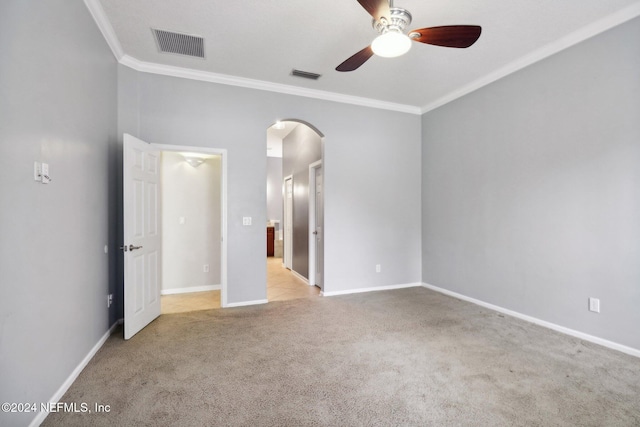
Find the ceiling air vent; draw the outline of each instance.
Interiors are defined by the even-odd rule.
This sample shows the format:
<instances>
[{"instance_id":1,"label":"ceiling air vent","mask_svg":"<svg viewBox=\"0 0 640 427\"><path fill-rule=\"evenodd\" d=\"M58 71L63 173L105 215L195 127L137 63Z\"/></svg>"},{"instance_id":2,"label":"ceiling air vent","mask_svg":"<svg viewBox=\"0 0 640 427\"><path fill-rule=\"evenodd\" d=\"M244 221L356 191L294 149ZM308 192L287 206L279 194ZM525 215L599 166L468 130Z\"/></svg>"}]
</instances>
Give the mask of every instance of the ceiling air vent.
<instances>
[{"instance_id":1,"label":"ceiling air vent","mask_svg":"<svg viewBox=\"0 0 640 427\"><path fill-rule=\"evenodd\" d=\"M173 32L164 30L154 29L152 27L152 31L155 37L159 51L165 53L171 53L196 57L200 58L204 58L204 40L202 37L193 35Z\"/></svg>"},{"instance_id":2,"label":"ceiling air vent","mask_svg":"<svg viewBox=\"0 0 640 427\"><path fill-rule=\"evenodd\" d=\"M291 73L291 75L295 76L309 79L316 80L322 76L320 74L304 71L293 69Z\"/></svg>"}]
</instances>

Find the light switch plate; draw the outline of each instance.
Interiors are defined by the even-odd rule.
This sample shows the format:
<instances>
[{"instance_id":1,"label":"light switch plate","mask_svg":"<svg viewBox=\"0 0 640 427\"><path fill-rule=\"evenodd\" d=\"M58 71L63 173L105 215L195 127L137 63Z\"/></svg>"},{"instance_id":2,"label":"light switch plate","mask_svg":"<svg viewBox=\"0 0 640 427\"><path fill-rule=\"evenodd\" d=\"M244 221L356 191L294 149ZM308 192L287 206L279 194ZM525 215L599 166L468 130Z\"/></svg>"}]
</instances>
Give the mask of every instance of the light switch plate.
<instances>
[{"instance_id":1,"label":"light switch plate","mask_svg":"<svg viewBox=\"0 0 640 427\"><path fill-rule=\"evenodd\" d=\"M243 217L243 224L244 226L248 226L252 225L252 218L250 217Z\"/></svg>"},{"instance_id":2,"label":"light switch plate","mask_svg":"<svg viewBox=\"0 0 640 427\"><path fill-rule=\"evenodd\" d=\"M43 184L47 184L51 182L51 179L49 175L49 166L48 164L43 162L41 166L42 166L41 171L41 180Z\"/></svg>"},{"instance_id":3,"label":"light switch plate","mask_svg":"<svg viewBox=\"0 0 640 427\"><path fill-rule=\"evenodd\" d=\"M40 162L34 161L34 180L38 182L41 182L42 178L42 173L41 166Z\"/></svg>"}]
</instances>

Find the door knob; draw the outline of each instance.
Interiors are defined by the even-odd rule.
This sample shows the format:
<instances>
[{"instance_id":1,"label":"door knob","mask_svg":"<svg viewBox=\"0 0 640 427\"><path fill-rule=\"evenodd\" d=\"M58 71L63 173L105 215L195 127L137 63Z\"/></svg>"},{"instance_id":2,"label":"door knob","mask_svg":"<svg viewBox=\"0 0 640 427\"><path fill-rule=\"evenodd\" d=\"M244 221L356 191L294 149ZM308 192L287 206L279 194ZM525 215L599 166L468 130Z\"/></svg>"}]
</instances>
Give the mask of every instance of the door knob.
<instances>
[{"instance_id":1,"label":"door knob","mask_svg":"<svg viewBox=\"0 0 640 427\"><path fill-rule=\"evenodd\" d=\"M316 235L319 233L317 231L313 231L313 234Z\"/></svg>"},{"instance_id":2,"label":"door knob","mask_svg":"<svg viewBox=\"0 0 640 427\"><path fill-rule=\"evenodd\" d=\"M139 249L140 249L144 246L135 246L131 244L132 245L127 246L125 245L120 247L120 249L124 251L124 252L131 251Z\"/></svg>"}]
</instances>

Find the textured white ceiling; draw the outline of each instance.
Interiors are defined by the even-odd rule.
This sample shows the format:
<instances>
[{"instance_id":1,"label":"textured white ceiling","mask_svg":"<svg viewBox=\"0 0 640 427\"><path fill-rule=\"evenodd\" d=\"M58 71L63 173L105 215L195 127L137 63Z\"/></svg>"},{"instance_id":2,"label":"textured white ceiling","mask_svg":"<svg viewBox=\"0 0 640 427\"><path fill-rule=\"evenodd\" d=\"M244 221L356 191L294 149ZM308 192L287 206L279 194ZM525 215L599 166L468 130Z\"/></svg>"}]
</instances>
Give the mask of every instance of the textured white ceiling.
<instances>
[{"instance_id":1,"label":"textured white ceiling","mask_svg":"<svg viewBox=\"0 0 640 427\"><path fill-rule=\"evenodd\" d=\"M373 57L358 70L343 74L334 70L342 61L369 44L376 35L371 25L371 18L356 0L291 1L285 0L235 1L205 0L99 0L125 54L144 62L168 65L233 76L384 101L423 108L439 103L467 87L537 55L551 46L561 46L581 35L589 35L608 22L618 22L638 15L640 0L395 0L395 6L408 9L414 17L409 29L443 25L470 24L482 26L483 32L478 42L468 49L445 48L415 43L407 55L392 59ZM206 59L159 53L151 31L151 27L204 36ZM323 74L319 80L311 81L289 75L293 68Z\"/></svg>"}]
</instances>

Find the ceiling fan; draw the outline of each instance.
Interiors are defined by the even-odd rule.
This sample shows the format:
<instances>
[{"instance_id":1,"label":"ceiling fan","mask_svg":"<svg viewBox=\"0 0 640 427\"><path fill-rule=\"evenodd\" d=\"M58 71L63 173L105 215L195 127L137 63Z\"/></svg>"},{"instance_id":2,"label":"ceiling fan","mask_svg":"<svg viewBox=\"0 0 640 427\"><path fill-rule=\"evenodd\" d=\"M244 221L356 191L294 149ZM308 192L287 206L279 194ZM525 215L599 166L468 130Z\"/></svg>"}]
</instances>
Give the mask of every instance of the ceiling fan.
<instances>
[{"instance_id":1,"label":"ceiling fan","mask_svg":"<svg viewBox=\"0 0 640 427\"><path fill-rule=\"evenodd\" d=\"M481 27L474 25L455 25L424 28L411 31L406 35L403 30L411 23L412 15L405 9L393 7L393 0L357 0L360 4L373 18L372 26L381 34L370 45L353 55L338 66L336 70L341 72L354 71L366 62L374 54L384 57L395 57L406 53L410 48L413 41L445 47L466 48L474 44L481 34Z\"/></svg>"}]
</instances>

